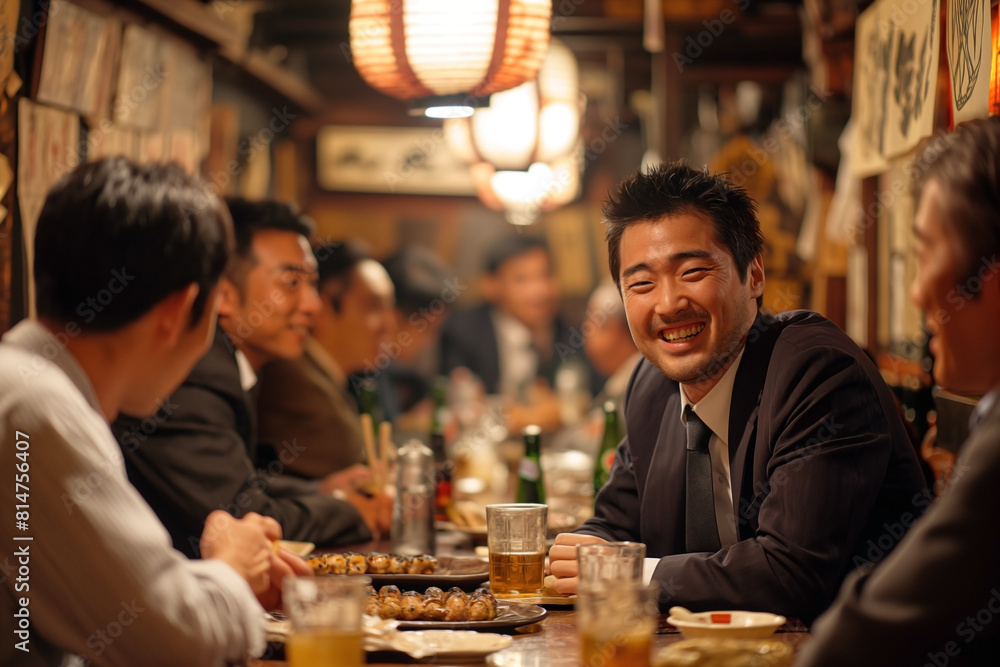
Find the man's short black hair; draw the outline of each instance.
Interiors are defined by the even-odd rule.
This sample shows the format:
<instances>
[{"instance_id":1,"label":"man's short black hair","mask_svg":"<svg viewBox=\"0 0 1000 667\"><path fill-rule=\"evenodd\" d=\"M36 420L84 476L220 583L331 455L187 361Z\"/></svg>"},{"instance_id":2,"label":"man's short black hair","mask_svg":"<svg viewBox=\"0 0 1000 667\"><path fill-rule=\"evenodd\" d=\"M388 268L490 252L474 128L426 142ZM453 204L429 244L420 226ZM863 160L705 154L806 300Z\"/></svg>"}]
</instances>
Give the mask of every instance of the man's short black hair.
<instances>
[{"instance_id":1,"label":"man's short black hair","mask_svg":"<svg viewBox=\"0 0 1000 667\"><path fill-rule=\"evenodd\" d=\"M62 324L77 323L83 331L115 331L142 317L167 296L194 283L200 288L192 309L192 327L202 318L209 294L224 271L231 252L233 237L229 215L221 201L200 181L175 165L137 165L120 156L84 164L66 175L48 194L38 219L34 248L35 307L39 316Z\"/></svg>"},{"instance_id":2,"label":"man's short black hair","mask_svg":"<svg viewBox=\"0 0 1000 667\"><path fill-rule=\"evenodd\" d=\"M549 255L549 247L544 238L519 234L505 237L493 245L486 255L485 264L485 269L488 274L495 275L508 260L524 255L533 250L540 249Z\"/></svg>"},{"instance_id":3,"label":"man's short black hair","mask_svg":"<svg viewBox=\"0 0 1000 667\"><path fill-rule=\"evenodd\" d=\"M446 284L450 271L433 252L418 246L410 246L402 248L382 262L395 288L396 307L405 314L409 315L430 307L437 300L441 300L446 288Z\"/></svg>"},{"instance_id":4,"label":"man's short black hair","mask_svg":"<svg viewBox=\"0 0 1000 667\"><path fill-rule=\"evenodd\" d=\"M315 232L315 226L312 220L301 213L291 204L271 200L253 201L238 197L227 197L225 201L232 218L235 237L235 251L232 262L226 272L227 276L242 293L244 287L246 276L256 263L256 259L252 253L252 240L257 233L266 230L288 231L296 233L308 238Z\"/></svg>"},{"instance_id":5,"label":"man's short black hair","mask_svg":"<svg viewBox=\"0 0 1000 667\"><path fill-rule=\"evenodd\" d=\"M326 244L313 248L317 260L319 277L318 286L321 292L333 292L331 296L331 304L335 312L340 312L341 302L344 293L349 289L351 280L351 273L356 266L363 261L371 258L367 250L358 244L346 241Z\"/></svg>"}]
</instances>

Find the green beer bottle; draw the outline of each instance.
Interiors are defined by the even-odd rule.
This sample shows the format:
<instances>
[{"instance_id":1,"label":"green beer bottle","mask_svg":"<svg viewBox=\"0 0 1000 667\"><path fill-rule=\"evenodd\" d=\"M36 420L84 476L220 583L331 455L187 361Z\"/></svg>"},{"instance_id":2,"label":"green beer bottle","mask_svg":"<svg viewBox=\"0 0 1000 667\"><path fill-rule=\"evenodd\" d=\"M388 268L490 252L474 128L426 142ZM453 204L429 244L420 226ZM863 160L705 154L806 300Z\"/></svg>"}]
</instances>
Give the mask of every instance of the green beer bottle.
<instances>
[{"instance_id":1,"label":"green beer bottle","mask_svg":"<svg viewBox=\"0 0 1000 667\"><path fill-rule=\"evenodd\" d=\"M546 500L543 475L540 460L541 428L536 425L528 425L523 430L525 451L519 466L519 478L515 501L519 503L538 503L545 504Z\"/></svg>"},{"instance_id":2,"label":"green beer bottle","mask_svg":"<svg viewBox=\"0 0 1000 667\"><path fill-rule=\"evenodd\" d=\"M594 493L595 497L607 481L611 470L616 449L621 439L618 417L614 401L608 400L602 405L605 417L605 426L599 450L595 461L594 480Z\"/></svg>"}]
</instances>

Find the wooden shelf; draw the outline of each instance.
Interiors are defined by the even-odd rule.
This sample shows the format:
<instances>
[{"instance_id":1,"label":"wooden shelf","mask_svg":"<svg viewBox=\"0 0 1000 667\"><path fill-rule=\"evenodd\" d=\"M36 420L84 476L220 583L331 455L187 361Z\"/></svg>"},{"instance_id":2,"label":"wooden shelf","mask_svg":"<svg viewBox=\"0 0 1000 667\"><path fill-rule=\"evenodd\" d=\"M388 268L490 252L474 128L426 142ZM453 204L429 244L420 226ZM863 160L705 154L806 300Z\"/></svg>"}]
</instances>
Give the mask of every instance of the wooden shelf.
<instances>
[{"instance_id":1,"label":"wooden shelf","mask_svg":"<svg viewBox=\"0 0 1000 667\"><path fill-rule=\"evenodd\" d=\"M282 97L300 109L312 114L319 113L329 106L328 102L310 83L294 72L270 61L259 50L246 48L233 27L220 19L211 7L191 0L131 0L128 4L145 15L155 20L164 20L181 31L187 33L204 42L206 46L247 74L253 80Z\"/></svg>"}]
</instances>

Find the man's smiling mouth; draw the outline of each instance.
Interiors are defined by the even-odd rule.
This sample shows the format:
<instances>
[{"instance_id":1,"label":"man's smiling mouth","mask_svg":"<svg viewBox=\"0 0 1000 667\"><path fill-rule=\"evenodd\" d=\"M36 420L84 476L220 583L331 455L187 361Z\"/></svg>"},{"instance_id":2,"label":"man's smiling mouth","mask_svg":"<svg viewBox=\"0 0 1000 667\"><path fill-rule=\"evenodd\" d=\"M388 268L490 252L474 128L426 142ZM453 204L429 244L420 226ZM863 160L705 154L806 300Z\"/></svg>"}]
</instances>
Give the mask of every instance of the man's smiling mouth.
<instances>
[{"instance_id":1,"label":"man's smiling mouth","mask_svg":"<svg viewBox=\"0 0 1000 667\"><path fill-rule=\"evenodd\" d=\"M680 342L692 338L700 333L707 326L703 323L699 323L685 328L661 332L660 338L667 342Z\"/></svg>"}]
</instances>

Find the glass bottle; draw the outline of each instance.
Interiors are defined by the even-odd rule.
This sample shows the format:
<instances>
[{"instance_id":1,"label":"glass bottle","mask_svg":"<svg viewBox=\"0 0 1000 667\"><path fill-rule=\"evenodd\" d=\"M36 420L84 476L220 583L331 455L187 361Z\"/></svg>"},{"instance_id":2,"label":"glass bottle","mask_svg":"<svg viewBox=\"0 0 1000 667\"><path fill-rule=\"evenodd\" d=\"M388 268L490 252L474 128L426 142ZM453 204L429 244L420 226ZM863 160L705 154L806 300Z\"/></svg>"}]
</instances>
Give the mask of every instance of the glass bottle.
<instances>
[{"instance_id":1,"label":"glass bottle","mask_svg":"<svg viewBox=\"0 0 1000 667\"><path fill-rule=\"evenodd\" d=\"M434 459L431 450L417 439L412 439L399 449L397 479L391 536L393 553L408 556L435 553L435 535L436 487Z\"/></svg>"},{"instance_id":2,"label":"glass bottle","mask_svg":"<svg viewBox=\"0 0 1000 667\"><path fill-rule=\"evenodd\" d=\"M596 457L593 482L595 499L597 494L607 481L612 467L616 449L621 440L621 435L616 407L613 401L609 400L604 402L603 407L605 422L604 430L599 449Z\"/></svg>"},{"instance_id":3,"label":"glass bottle","mask_svg":"<svg viewBox=\"0 0 1000 667\"><path fill-rule=\"evenodd\" d=\"M360 381L357 389L358 393L357 397L359 414L367 414L371 417L374 431L373 436L378 440L378 425L381 421L380 416L380 411L378 403L378 386L376 381L371 378L366 378Z\"/></svg>"},{"instance_id":4,"label":"glass bottle","mask_svg":"<svg viewBox=\"0 0 1000 667\"><path fill-rule=\"evenodd\" d=\"M525 451L519 466L519 478L516 496L516 503L538 503L545 504L546 498L542 469L540 461L541 431L540 427L536 425L528 425L523 430L523 435Z\"/></svg>"}]
</instances>

